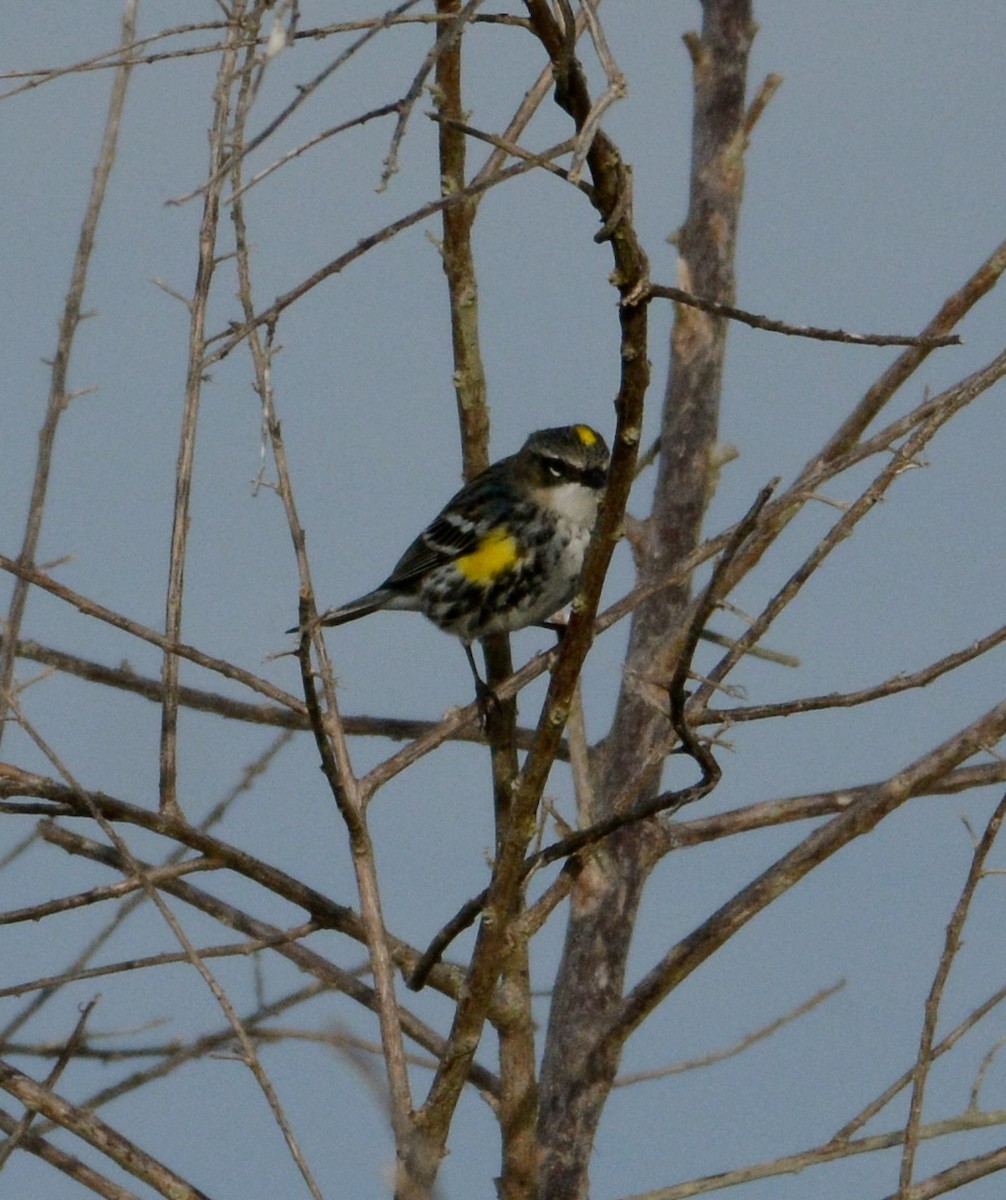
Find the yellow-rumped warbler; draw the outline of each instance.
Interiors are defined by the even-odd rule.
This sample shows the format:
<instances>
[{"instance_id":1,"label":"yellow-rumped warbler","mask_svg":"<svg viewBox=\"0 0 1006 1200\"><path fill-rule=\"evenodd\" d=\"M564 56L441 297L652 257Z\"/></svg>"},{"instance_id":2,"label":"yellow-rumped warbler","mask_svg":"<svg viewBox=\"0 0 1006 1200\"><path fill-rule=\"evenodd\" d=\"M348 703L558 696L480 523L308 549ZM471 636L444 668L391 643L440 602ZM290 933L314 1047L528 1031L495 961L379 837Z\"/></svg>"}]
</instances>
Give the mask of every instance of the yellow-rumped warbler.
<instances>
[{"instance_id":1,"label":"yellow-rumped warbler","mask_svg":"<svg viewBox=\"0 0 1006 1200\"><path fill-rule=\"evenodd\" d=\"M498 461L461 489L407 549L387 579L376 589L343 606L327 610L317 618L318 625L335 626L383 609L420 611L438 627L462 640L481 697L485 690L472 654L471 642L490 633L510 632L544 621L564 607L574 596L605 480L610 455L603 437L589 426L580 424L535 431L517 453Z\"/></svg>"}]
</instances>

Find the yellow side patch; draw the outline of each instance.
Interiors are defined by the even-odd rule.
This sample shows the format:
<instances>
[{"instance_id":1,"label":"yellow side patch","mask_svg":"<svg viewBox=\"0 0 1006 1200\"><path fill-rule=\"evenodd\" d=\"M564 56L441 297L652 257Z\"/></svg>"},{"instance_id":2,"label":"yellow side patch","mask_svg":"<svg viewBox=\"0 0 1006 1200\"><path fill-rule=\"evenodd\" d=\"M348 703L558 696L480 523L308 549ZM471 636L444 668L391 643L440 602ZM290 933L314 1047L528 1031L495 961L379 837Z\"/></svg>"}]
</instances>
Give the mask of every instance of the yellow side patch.
<instances>
[{"instance_id":1,"label":"yellow side patch","mask_svg":"<svg viewBox=\"0 0 1006 1200\"><path fill-rule=\"evenodd\" d=\"M585 425L576 425L574 428L583 445L590 447L597 443L597 436L593 429Z\"/></svg>"},{"instance_id":2,"label":"yellow side patch","mask_svg":"<svg viewBox=\"0 0 1006 1200\"><path fill-rule=\"evenodd\" d=\"M516 540L502 528L488 532L481 540L476 550L455 560L455 566L471 582L479 584L488 584L495 580L500 573L505 571L514 565L520 557Z\"/></svg>"}]
</instances>

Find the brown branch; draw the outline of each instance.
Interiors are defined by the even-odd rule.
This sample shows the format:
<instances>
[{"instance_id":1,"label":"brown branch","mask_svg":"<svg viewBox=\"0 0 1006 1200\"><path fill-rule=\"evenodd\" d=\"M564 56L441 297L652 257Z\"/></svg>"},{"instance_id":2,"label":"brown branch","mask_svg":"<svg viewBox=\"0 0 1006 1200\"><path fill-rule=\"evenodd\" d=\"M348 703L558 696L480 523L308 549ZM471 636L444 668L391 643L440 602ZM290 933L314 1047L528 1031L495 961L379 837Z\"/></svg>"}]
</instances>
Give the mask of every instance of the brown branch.
<instances>
[{"instance_id":1,"label":"brown branch","mask_svg":"<svg viewBox=\"0 0 1006 1200\"><path fill-rule=\"evenodd\" d=\"M886 786L886 780L808 795L758 802L741 808L683 822L669 822L661 828L667 851L712 841L778 825L836 815L856 806L876 800ZM912 787L909 799L925 795L955 795L965 791L1006 782L1006 763L995 762L979 766L958 767L938 777L921 781Z\"/></svg>"},{"instance_id":2,"label":"brown branch","mask_svg":"<svg viewBox=\"0 0 1006 1200\"><path fill-rule=\"evenodd\" d=\"M137 695L156 703L162 699L163 687L159 679L138 674L128 666L112 667L31 641L17 642L17 657L53 667L61 672ZM301 700L291 696L295 708L246 702L218 693L181 684L178 693L180 706L249 724L306 732L311 727ZM441 722L421 719L344 715L342 719L347 735L377 737L400 742L421 738L441 728ZM467 726L453 731L449 739L484 745L488 739L481 729ZM533 742L534 730L519 726L515 732L517 748L527 750ZM569 750L564 741L557 757L564 762L569 757Z\"/></svg>"},{"instance_id":3,"label":"brown branch","mask_svg":"<svg viewBox=\"0 0 1006 1200\"><path fill-rule=\"evenodd\" d=\"M993 1173L1006 1169L1006 1147L1001 1147L995 1150L967 1159L962 1160L942 1172L933 1175L911 1187L907 1192L894 1193L885 1200L931 1200L935 1197L962 1188L967 1184Z\"/></svg>"},{"instance_id":4,"label":"brown branch","mask_svg":"<svg viewBox=\"0 0 1006 1200\"><path fill-rule=\"evenodd\" d=\"M809 475L823 464L843 455L861 438L866 429L894 394L925 360L933 346L926 343L945 335L960 322L973 306L995 286L1006 269L1006 240L992 252L989 257L941 306L922 332L920 344L904 351L871 387L818 455L807 464L801 477Z\"/></svg>"},{"instance_id":5,"label":"brown branch","mask_svg":"<svg viewBox=\"0 0 1006 1200\"><path fill-rule=\"evenodd\" d=\"M621 1200L683 1200L762 1179L793 1174L817 1166L867 1153L874 1153L895 1147L902 1143L903 1131L898 1129L846 1142L831 1141L806 1150L767 1161L624 1197ZM985 1113L970 1113L925 1125L920 1132L922 1139L931 1140L969 1130L998 1127L1006 1123L1006 1109ZM982 1159L964 1161L975 1165L972 1169L979 1170ZM924 1195L912 1193L912 1200L924 1200Z\"/></svg>"},{"instance_id":6,"label":"brown branch","mask_svg":"<svg viewBox=\"0 0 1006 1200\"><path fill-rule=\"evenodd\" d=\"M855 805L814 832L745 887L663 957L625 997L605 1036L621 1045L661 1000L675 987L751 919L821 863L849 843L873 829L885 817L906 802L917 789L946 774L978 752L996 744L1006 732L1006 702L1001 703L887 780L869 799Z\"/></svg>"},{"instance_id":7,"label":"brown branch","mask_svg":"<svg viewBox=\"0 0 1006 1200\"><path fill-rule=\"evenodd\" d=\"M526 162L534 161L541 168L575 187L589 197L591 192L590 185L582 181L571 180L569 170L549 161L541 162L539 156L516 143L505 138L477 128L459 119L448 117L438 112L431 112L426 114L432 120L440 124L449 126L471 138L485 142L495 147L506 157L513 157Z\"/></svg>"},{"instance_id":8,"label":"brown branch","mask_svg":"<svg viewBox=\"0 0 1006 1200\"><path fill-rule=\"evenodd\" d=\"M860 334L818 327L792 324L747 311L731 305L698 296L678 287L647 283L639 299L666 298L710 314L743 323L755 329L816 340L875 346L908 346L929 350L940 347L963 344L960 335L915 335Z\"/></svg>"},{"instance_id":9,"label":"brown branch","mask_svg":"<svg viewBox=\"0 0 1006 1200\"><path fill-rule=\"evenodd\" d=\"M283 153L280 157L246 181L238 185L225 200L225 204L232 205L252 188L283 166L319 144L348 130L359 127L381 117L390 115L398 111L400 102L396 101L378 107L332 126L309 138L292 149Z\"/></svg>"},{"instance_id":10,"label":"brown branch","mask_svg":"<svg viewBox=\"0 0 1006 1200\"><path fill-rule=\"evenodd\" d=\"M209 1200L208 1196L116 1131L92 1113L72 1104L4 1061L0 1060L0 1088L17 1098L26 1108L43 1116L88 1143L127 1172L173 1200Z\"/></svg>"},{"instance_id":11,"label":"brown branch","mask_svg":"<svg viewBox=\"0 0 1006 1200\"><path fill-rule=\"evenodd\" d=\"M168 965L188 963L188 956L181 952L164 953L110 963L98 967L74 970L57 975L39 978L0 989L0 998L23 995L30 992L60 987L68 983ZM240 943L199 947L198 952L203 959L253 955L277 945L302 940L321 927L314 922L310 921L286 930L281 930L276 938L254 939ZM162 868L152 868L151 874L156 880ZM15 1052L13 1043L5 1039L11 1053ZM176 872L164 878L180 878L180 873ZM228 1031L227 1037L232 1037L232 1031ZM23 1047L17 1053L26 1052Z\"/></svg>"},{"instance_id":12,"label":"brown branch","mask_svg":"<svg viewBox=\"0 0 1006 1200\"><path fill-rule=\"evenodd\" d=\"M996 630L975 641L969 646L945 656L912 673L899 673L879 683L856 691L831 693L764 705L755 705L724 709L707 709L693 717L693 724L730 724L783 717L825 709L853 707L898 694L904 691L927 686L936 679L983 655L1006 640L1006 625Z\"/></svg>"},{"instance_id":13,"label":"brown branch","mask_svg":"<svg viewBox=\"0 0 1006 1200\"><path fill-rule=\"evenodd\" d=\"M229 139L232 110L232 91L238 78L238 58L243 22L235 19L228 29L214 84L214 110L210 134L210 184L206 190L198 237L198 256L192 296L187 302L189 314L188 359L175 482L175 491L165 607L165 636L171 644L181 640L186 558L190 523L190 501L198 418L203 384L206 377L206 323L212 283L218 260L217 243L221 192L224 180L220 169L231 153ZM177 792L177 751L179 659L172 651L164 651L161 674L163 687L159 775L159 801L162 811L180 816Z\"/></svg>"},{"instance_id":14,"label":"brown branch","mask_svg":"<svg viewBox=\"0 0 1006 1200\"><path fill-rule=\"evenodd\" d=\"M408 228L444 210L527 172L569 151L573 142L568 138L528 160L518 163L484 179L477 178L460 192L431 201L358 241L355 246L324 265L257 314L252 321L239 325L232 324L228 329L207 339L208 344L219 342L219 346L206 359L206 368L226 357L254 328L273 323L289 306L331 276L339 273L361 256Z\"/></svg>"},{"instance_id":15,"label":"brown branch","mask_svg":"<svg viewBox=\"0 0 1006 1200\"><path fill-rule=\"evenodd\" d=\"M286 938L283 930L250 916L234 906L181 880L168 880L162 886L162 890L246 936L271 942L276 953L374 1013L379 1014L379 1004L375 990L362 982L353 974L340 968L310 949ZM125 866L123 858L115 849L98 844L55 825L47 825L44 830L46 840L73 854L122 871ZM442 1037L404 1008L399 1008L399 1018L403 1030L418 1044L438 1058L444 1055L446 1044ZM495 1077L474 1063L468 1080L492 1093L499 1087Z\"/></svg>"},{"instance_id":16,"label":"brown branch","mask_svg":"<svg viewBox=\"0 0 1006 1200\"><path fill-rule=\"evenodd\" d=\"M58 424L70 401L67 385L71 356L77 331L84 317L83 300L97 227L116 154L119 130L130 76L129 65L118 67L114 78L101 145L75 253L70 282L60 322L57 347L52 363L46 412L38 441L38 451L27 518L17 563L26 570L33 567L41 531L51 471ZM4 730L4 723L14 672L14 650L24 615L30 579L17 573L4 626L4 640L0 653L0 740ZM128 44L135 36L136 0L128 0L122 20L120 44Z\"/></svg>"},{"instance_id":17,"label":"brown branch","mask_svg":"<svg viewBox=\"0 0 1006 1200\"><path fill-rule=\"evenodd\" d=\"M405 0L394 9L386 13L383 18L352 25L352 29L364 29L362 36L351 44L309 82L298 86L296 96L254 137L243 142L240 148L211 165L211 171L206 182L190 192L172 199L169 204L180 205L221 185L225 177L238 168L243 160L263 143L302 106L327 79L376 35L391 24L395 16L399 16L415 5L418 0ZM301 36L316 36L302 31ZM348 31L341 29L336 32Z\"/></svg>"},{"instance_id":18,"label":"brown branch","mask_svg":"<svg viewBox=\"0 0 1006 1200\"><path fill-rule=\"evenodd\" d=\"M810 499L814 498L825 483L878 453L889 453L897 440L909 437L921 427L935 420L937 427L988 389L1006 374L1006 350L980 368L936 397L927 398L904 416L893 421L868 439L856 442L832 454L820 454L808 464L794 484L765 510L761 528L735 563L731 589L760 562L766 550L777 541L782 531ZM735 661L759 635L753 626L736 642L735 653L722 661L717 670L722 673L731 661ZM957 298L961 299L968 290L964 289ZM1002 262L1006 266L1006 247Z\"/></svg>"},{"instance_id":19,"label":"brown branch","mask_svg":"<svg viewBox=\"0 0 1006 1200\"><path fill-rule=\"evenodd\" d=\"M292 710L306 715L302 701L258 676L225 660L213 657L188 644L172 640L163 634L117 613L58 583L48 575L36 568L26 567L0 554L0 569L25 580L75 607L84 615L92 617L162 649L243 685Z\"/></svg>"},{"instance_id":20,"label":"brown branch","mask_svg":"<svg viewBox=\"0 0 1006 1200\"><path fill-rule=\"evenodd\" d=\"M503 133L501 141L507 144L515 143L526 128L553 86L554 80L552 65L549 61L526 93ZM502 144L493 151L473 178L473 184L482 183L495 176L502 166L509 153ZM576 14L574 40L579 38L587 26L585 12L581 11ZM529 22L522 20L524 27L529 29ZM589 186L580 183L581 189Z\"/></svg>"},{"instance_id":21,"label":"brown branch","mask_svg":"<svg viewBox=\"0 0 1006 1200\"><path fill-rule=\"evenodd\" d=\"M94 70L117 69L124 66L133 66L181 56L190 56L203 53L219 53L221 46L220 42L140 57L137 52L144 47L169 38L204 31L218 32L226 27L222 21L181 25L163 30L144 38L131 38L128 43L119 43L115 47L62 67L33 69L0 73L0 79L26 79L25 83L0 94L1 101L65 76Z\"/></svg>"},{"instance_id":22,"label":"brown branch","mask_svg":"<svg viewBox=\"0 0 1006 1200\"><path fill-rule=\"evenodd\" d=\"M404 1160L413 1135L412 1102L403 1037L403 1025L396 995L391 951L382 912L373 845L367 828L365 800L353 773L344 734L339 719L332 674L320 633L311 631L312 612L306 597L302 596L298 655L306 705L325 777L346 826L361 908L361 918L375 984L374 992L384 1054L389 1091L390 1115L399 1162ZM319 702L311 658L312 637L317 641L328 710L323 713Z\"/></svg>"},{"instance_id":23,"label":"brown branch","mask_svg":"<svg viewBox=\"0 0 1006 1200\"><path fill-rule=\"evenodd\" d=\"M77 1055L83 1042L86 1023L97 1002L97 996L81 1008L80 1015L70 1036L61 1048L52 1067L41 1085L50 1090L55 1087L71 1058ZM29 1130L36 1113L29 1109L7 1139L0 1146L0 1171L13 1152L22 1142Z\"/></svg>"},{"instance_id":24,"label":"brown branch","mask_svg":"<svg viewBox=\"0 0 1006 1200\"><path fill-rule=\"evenodd\" d=\"M974 852L966 880L947 927L943 951L925 1005L923 1025L913 1075L910 1102L899 1175L898 1200L908 1200L917 1193L911 1185L921 1123L923 1100L929 1069L934 1059L935 1030L944 991L951 967L960 947L963 930L976 889L984 874L985 862L996 840L1006 813L1006 794L994 811Z\"/></svg>"},{"instance_id":25,"label":"brown branch","mask_svg":"<svg viewBox=\"0 0 1006 1200\"><path fill-rule=\"evenodd\" d=\"M406 130L409 119L431 70L438 67L437 80L439 86L442 77L439 68L441 59L454 48L463 31L466 24L470 22L483 0L469 0L462 9L460 4L438 5L437 14L441 19L434 44L424 58L409 88L399 104L398 118L384 164L378 189L383 190L398 169L398 152ZM445 187L449 186L450 180L444 180Z\"/></svg>"},{"instance_id":26,"label":"brown branch","mask_svg":"<svg viewBox=\"0 0 1006 1200\"><path fill-rule=\"evenodd\" d=\"M840 1129L831 1140L835 1143L846 1141L884 1109L900 1092L911 1085L914 1074L914 1065L894 1081L876 1098L867 1105ZM957 1042L986 1016L1006 1000L1006 987L1002 987L989 996L941 1039L932 1049L931 1056L933 1060L950 1051ZM977 1107L972 1103L968 1111L975 1112Z\"/></svg>"},{"instance_id":27,"label":"brown branch","mask_svg":"<svg viewBox=\"0 0 1006 1200\"><path fill-rule=\"evenodd\" d=\"M651 1069L627 1073L617 1076L613 1083L616 1088L627 1087L706 1067L739 1055L752 1046L772 1036L781 1028L815 1009L845 987L845 981L841 980L831 986L821 989L809 998L767 1024L746 1034L733 1045L690 1059Z\"/></svg>"},{"instance_id":28,"label":"brown branch","mask_svg":"<svg viewBox=\"0 0 1006 1200\"><path fill-rule=\"evenodd\" d=\"M360 917L350 908L340 905L281 870L185 822L111 797L102 792L75 790L62 783L0 763L0 796L28 795L41 797L65 804L76 816L90 818L96 809L109 821L123 822L149 830L224 863L227 867L304 910L323 927L337 931L365 945L366 934ZM388 941L397 964L406 972L412 971L419 953L406 942L389 934ZM460 986L460 974L450 967L434 974L431 983L448 996L456 997Z\"/></svg>"},{"instance_id":29,"label":"brown branch","mask_svg":"<svg viewBox=\"0 0 1006 1200\"><path fill-rule=\"evenodd\" d=\"M61 897L34 905L0 912L0 926L37 921L56 913L72 911L111 899L118 899L143 888L142 882L136 877L126 879L116 884L91 888L83 892ZM218 870L223 864L204 858L151 869L147 877L152 884L160 886L163 881L198 872Z\"/></svg>"},{"instance_id":30,"label":"brown branch","mask_svg":"<svg viewBox=\"0 0 1006 1200\"><path fill-rule=\"evenodd\" d=\"M106 818L51 748L15 705L18 722L45 757L55 768L113 845L125 871L139 880L144 891L216 1001L231 1027L242 1052L242 1059L262 1092L294 1161L315 1200L323 1200L303 1157L271 1081L266 1073L227 993L203 961L178 920L150 879L146 866L137 859L121 835ZM45 831L50 837L56 827L50 826Z\"/></svg>"},{"instance_id":31,"label":"brown branch","mask_svg":"<svg viewBox=\"0 0 1006 1200\"><path fill-rule=\"evenodd\" d=\"M21 1139L20 1148L34 1155L93 1193L107 1200L140 1200L136 1193L110 1181L95 1170L38 1135L28 1133ZM0 1108L0 1130L11 1136L19 1126L19 1121Z\"/></svg>"},{"instance_id":32,"label":"brown branch","mask_svg":"<svg viewBox=\"0 0 1006 1200\"><path fill-rule=\"evenodd\" d=\"M721 683L747 650L761 638L781 611L791 602L836 546L840 544L881 499L900 474L917 463L918 456L937 431L980 392L965 380L943 396L941 404L928 408L928 414L909 434L874 480L848 508L776 594L768 602L758 617L736 641L731 649L707 675L708 681L699 688L691 702L697 709L705 704L716 685ZM760 532L750 540L751 553L740 555L730 586L734 586L742 572L749 570L767 544L769 521L764 521ZM1006 351L992 363L996 376L1006 372ZM976 373L984 379L989 369Z\"/></svg>"},{"instance_id":33,"label":"brown branch","mask_svg":"<svg viewBox=\"0 0 1006 1200\"><path fill-rule=\"evenodd\" d=\"M537 1082L527 942L511 939L501 967L496 1026L499 1045L500 1093L497 1113L501 1134L501 1167L497 1187L501 1200L519 1200L534 1175L536 1154ZM478 282L472 240L478 197L443 210L441 254L448 289L455 397L461 437L463 477L469 481L488 466L489 416L485 370L480 347ZM441 120L438 129L439 174L445 195L466 187L466 133L460 126L464 110L462 29L476 8L473 2L462 7L461 0L437 0L437 13L449 21L430 53L436 57L435 98ZM502 845L511 816L511 800L518 771L515 700L498 700L487 709L485 727L489 742L497 849ZM509 638L499 634L482 640L489 689L494 689L514 673ZM506 920L512 928L523 908L523 897L518 892ZM402 1179L400 1189L404 1198L412 1194L413 1180Z\"/></svg>"},{"instance_id":34,"label":"brown branch","mask_svg":"<svg viewBox=\"0 0 1006 1200\"><path fill-rule=\"evenodd\" d=\"M94 1110L141 1088L151 1081L165 1078L180 1067L203 1058L215 1051L233 1046L233 1030L228 1026L211 1033L202 1035L187 1043L178 1043L160 1062L136 1070L83 1099L81 1106ZM270 1017L323 992L329 986L318 979L270 1004L262 1004L243 1018L246 1027L258 1037L260 1024Z\"/></svg>"},{"instance_id":35,"label":"brown branch","mask_svg":"<svg viewBox=\"0 0 1006 1200\"><path fill-rule=\"evenodd\" d=\"M586 556L578 595L555 661L534 747L527 756L512 800L505 839L498 848L489 893L467 977L467 988L456 1009L450 1037L452 1052L437 1073L427 1101L416 1116L421 1136L408 1172L413 1180L433 1182L467 1066L476 1047L502 963L507 921L522 883L525 852L536 827L535 814L559 742L579 673L592 640L593 621L603 580L612 554L633 477L643 399L649 379L646 306L622 304L620 308L622 377L616 403L617 424L606 495ZM629 186L629 173L613 142L600 130L592 140L587 160L592 182L592 201L609 233L615 262L614 282L624 298L648 275L648 264L631 223L631 208L624 202ZM579 134L592 108L582 70L575 61L575 22L567 21L565 30L559 29L545 0L526 0L532 28L546 49L556 75L556 101L569 113Z\"/></svg>"},{"instance_id":36,"label":"brown branch","mask_svg":"<svg viewBox=\"0 0 1006 1200\"><path fill-rule=\"evenodd\" d=\"M200 822L199 829L205 833L222 820L239 797L249 790L255 780L266 771L274 756L285 743L289 735L281 734L243 768L237 781L207 813ZM113 917L91 937L75 955L64 974L72 977L85 967L146 897L146 893L138 894L118 905ZM50 1000L56 995L62 983L56 983L41 990L0 1032L0 1042L9 1039L16 1030L22 1027ZM185 851L184 846L178 844L165 855L161 865L169 865L182 859ZM0 763L0 784L17 778L18 771L12 768L9 774ZM71 808L64 806L62 815L74 815Z\"/></svg>"}]
</instances>

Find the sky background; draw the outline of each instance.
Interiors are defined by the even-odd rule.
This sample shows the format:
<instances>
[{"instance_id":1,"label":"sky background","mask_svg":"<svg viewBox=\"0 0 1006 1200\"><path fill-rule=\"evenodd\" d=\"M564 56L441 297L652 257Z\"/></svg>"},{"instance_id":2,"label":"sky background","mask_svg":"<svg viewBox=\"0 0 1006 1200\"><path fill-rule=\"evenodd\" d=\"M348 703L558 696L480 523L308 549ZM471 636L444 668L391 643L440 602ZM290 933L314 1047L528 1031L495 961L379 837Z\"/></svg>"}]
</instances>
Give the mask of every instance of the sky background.
<instances>
[{"instance_id":1,"label":"sky background","mask_svg":"<svg viewBox=\"0 0 1006 1200\"><path fill-rule=\"evenodd\" d=\"M872 332L915 333L1004 237L1006 12L994 1L760 3L750 88L774 71L785 79L751 139L737 265L738 305L788 321ZM926 990L973 849L962 816L981 828L996 793L916 800L821 868L743 931L671 996L625 1051L629 1071L724 1048L840 978L847 987L811 1015L728 1063L614 1093L595 1149L593 1196L607 1200L820 1143L913 1062ZM84 390L62 420L38 561L60 560L59 581L154 628L161 624L187 341L186 310L152 281L191 290L199 204L166 205L204 179L215 57L203 55L136 68L91 271L69 384ZM448 315L433 221L410 229L313 291L282 319L273 381L320 604L338 604L374 586L460 482ZM957 418L811 582L767 640L802 660L799 672L750 662L735 675L752 703L866 685L964 646L1003 621L1002 385ZM513 451L533 428L584 420L611 436L619 357L609 248L591 242L597 219L581 195L542 173L485 195L475 236L494 458ZM0 553L15 557L20 546L57 327L107 104L112 74L98 70L52 81L0 103L3 427L0 439ZM237 351L213 369L200 414L183 638L299 692L284 630L296 620L297 576L281 507L272 490L251 488L261 462L260 416L247 355ZM882 778L1002 699L1002 650L962 673L879 706L733 729L721 787L692 815ZM259 307L365 236L438 194L427 96L416 109L391 186L376 192L391 127L385 121L320 144L248 194ZM710 533L737 519L770 476L791 479L898 352L789 339L736 326L730 331L720 433L740 454L724 471L706 522ZM420 945L485 881L493 828L484 750L449 746L385 788L371 810L389 928ZM637 225L658 283L677 282L672 233L686 213L691 115L689 64L680 35L701 21L698 3L607 0L601 15L629 91L604 122L633 168ZM215 1197L295 1196L301 1187L252 1079L237 1063L211 1060L107 1108L108 1119ZM391 1152L381 1113L345 1060L309 1045L262 1052L327 1197L380 1198ZM467 665L456 646L412 614L382 614L329 635L344 712L431 718L471 697ZM25 692L25 709L84 786L153 806L157 788L158 707L56 675ZM299 734L236 808L223 834L347 904L356 899L337 815L323 788L310 738ZM669 855L653 875L632 953L629 981L807 832L804 826L762 832ZM65 989L18 1038L65 1038L83 1001L102 992L90 1027L138 1045L220 1025L217 1006L189 968L173 967ZM393 30L351 61L250 162L256 170L315 132L403 94L429 42L428 31ZM0 63L5 72L70 64L115 45L121 6L43 0L6 28ZM179 798L192 821L212 807L274 734L186 711L181 721ZM491 28L470 35L468 84L473 123L499 129L543 64L524 33ZM156 677L158 652L33 591L22 636ZM946 1028L1003 983L1002 879L981 887L967 944L946 993ZM1003 348L1003 296L994 292L961 324L965 345L933 354L890 407L891 418L984 364ZM0 985L59 970L105 915L92 910L0 933ZM897 1184L896 1152L739 1188L741 1200L886 1196ZM489 1200L498 1163L494 1127L480 1100L464 1099L441 1180L446 1200ZM4 910L105 881L98 870L38 845L0 877ZM756 612L833 522L833 508L810 508L733 599ZM1006 1030L995 1013L934 1071L926 1118L960 1111L981 1056ZM284 50L267 72L251 129L260 129L344 44L332 39ZM599 737L610 718L627 630L620 625L597 642L584 679L590 734ZM69 1200L81 1190L23 1153L6 1164L0 1194ZM100 961L171 948L163 923L144 910L103 950ZM374 1035L374 1024L332 993L295 1014L298 1024ZM140 4L140 32L217 18L213 3ZM656 434L671 310L651 307L653 378L645 434ZM1003 1143L996 1130L919 1151L919 1175ZM304 3L301 26L374 13L373 3ZM558 918L535 945L535 983L545 987L562 941ZM78 1099L110 1080L102 1069L75 1063L60 1086ZM52 773L21 732L9 731L0 759ZM227 266L210 305L213 331L239 315ZM527 140L541 147L568 135L563 118L546 103ZM229 892L278 924L300 918L237 881ZM214 966L235 997L251 1004L251 966L242 960ZM197 945L228 940L222 928L182 910ZM629 553L617 551L605 600L631 587ZM326 933L316 943L344 966L358 966L363 955ZM358 772L387 755L388 743L353 741ZM443 1029L448 1005L426 993L408 1002ZM1006 1077L994 1064L984 1104L1006 1108ZM25 836L30 822L5 816L0 854ZM243 694L185 663L182 682ZM271 962L266 989L277 996L296 973ZM519 662L546 643L532 630L514 638ZM569 777L556 770L550 790L570 814ZM853 500L862 477L833 484L830 499ZM630 508L646 513L652 477L642 477ZM543 691L522 693L521 714L533 722ZM155 856L156 842L131 831L135 853ZM973 1200L1002 1194L991 1180L965 1192ZM874 1126L885 1131L904 1116L898 1104ZM0 999L0 1023L24 1003ZM14 1061L41 1076L38 1059Z\"/></svg>"}]
</instances>

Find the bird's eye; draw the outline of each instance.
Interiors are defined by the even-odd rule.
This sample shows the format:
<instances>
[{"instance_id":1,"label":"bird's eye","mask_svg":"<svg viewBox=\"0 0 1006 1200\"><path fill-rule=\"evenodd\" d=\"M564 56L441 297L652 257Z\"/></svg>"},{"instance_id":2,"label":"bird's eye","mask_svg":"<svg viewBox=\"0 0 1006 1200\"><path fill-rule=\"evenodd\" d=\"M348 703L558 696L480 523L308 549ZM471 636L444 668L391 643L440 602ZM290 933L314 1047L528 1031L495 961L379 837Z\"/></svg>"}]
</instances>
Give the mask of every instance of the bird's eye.
<instances>
[{"instance_id":1,"label":"bird's eye","mask_svg":"<svg viewBox=\"0 0 1006 1200\"><path fill-rule=\"evenodd\" d=\"M549 464L548 469L549 473L553 478L558 479L562 477L562 472L560 468L553 464Z\"/></svg>"},{"instance_id":2,"label":"bird's eye","mask_svg":"<svg viewBox=\"0 0 1006 1200\"><path fill-rule=\"evenodd\" d=\"M564 479L567 475L567 471L564 463L555 459L544 459L543 461L546 470L550 477L556 480Z\"/></svg>"}]
</instances>

